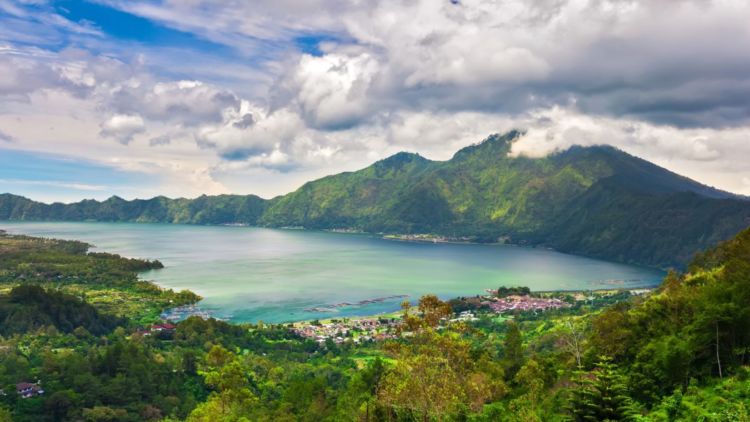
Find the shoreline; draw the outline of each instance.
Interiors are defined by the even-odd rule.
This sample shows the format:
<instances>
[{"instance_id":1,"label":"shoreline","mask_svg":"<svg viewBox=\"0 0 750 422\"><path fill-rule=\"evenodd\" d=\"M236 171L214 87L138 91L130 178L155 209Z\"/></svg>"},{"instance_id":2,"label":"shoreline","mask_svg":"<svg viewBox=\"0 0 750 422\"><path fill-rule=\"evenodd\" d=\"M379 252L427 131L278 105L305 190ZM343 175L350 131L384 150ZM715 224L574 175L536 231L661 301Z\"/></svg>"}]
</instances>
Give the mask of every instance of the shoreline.
<instances>
[{"instance_id":1,"label":"shoreline","mask_svg":"<svg viewBox=\"0 0 750 422\"><path fill-rule=\"evenodd\" d=\"M564 288L532 292L545 294L586 292L608 290L631 290L645 288L653 288L658 286L661 281L649 282L640 282L636 280L624 279L620 280L601 280L602 284L609 284L613 287L601 286L593 290L587 289L568 289ZM454 239L430 235L416 235L412 236L398 235L385 235L381 233L374 235L386 240L421 243L446 243L514 246L523 248L529 246L517 245L507 243L495 244L473 242L467 239ZM344 309L352 305L367 305L393 298L389 297L371 299L367 298L355 303L342 302L333 305L323 304L304 309L311 313L320 314L324 312L316 312L324 309L328 312L334 312L339 309ZM373 317L383 313L383 308L369 312L364 309L347 309L352 315L339 317L339 314L328 314L318 315L318 318L358 318ZM139 280L146 282L160 289L167 290L179 290L179 287L163 285L155 280L141 276L157 269L150 269L139 272ZM308 318L302 315L295 317L289 314L290 318L278 324L285 324L311 320L315 317ZM218 311L206 311L202 309L194 312L196 314L226 320L234 320L234 317L222 317L211 315ZM462 297L472 297L480 292L476 291L465 295L448 296L442 296L446 300ZM105 249L89 244L91 251L106 252ZM164 308L164 312L171 316L177 307ZM22 234L23 230L19 228L8 227L12 233ZM248 320L233 322L238 324L252 322ZM631 287L622 286L626 283L636 283ZM200 301L191 305L200 308ZM362 234L348 231L344 234ZM333 231L333 233L342 233L342 231ZM188 288L193 294L199 294ZM394 310L397 310L397 305L394 305ZM125 223L129 224L142 224L140 223ZM193 314L187 312L188 316Z\"/></svg>"},{"instance_id":2,"label":"shoreline","mask_svg":"<svg viewBox=\"0 0 750 422\"><path fill-rule=\"evenodd\" d=\"M500 246L510 246L524 248L540 249L584 258L660 271L665 273L673 268L666 268L637 263L616 260L608 258L564 251L542 244L516 243L511 241L505 241L508 236L499 236L504 241L489 242L478 241L468 236L460 238L430 234L422 234L412 235L400 233L371 232L350 228L309 228L302 226L266 226L241 223L226 223L204 224L177 222L141 221L112 221L90 220L45 220L7 219L0 222L17 223L92 223L115 224L142 224L165 225L179 225L201 227L250 228L302 232L314 232L355 235L364 235L373 236L385 240L403 242L443 244ZM97 245L92 245L95 249Z\"/></svg>"},{"instance_id":3,"label":"shoreline","mask_svg":"<svg viewBox=\"0 0 750 422\"><path fill-rule=\"evenodd\" d=\"M234 321L231 317L227 318L215 316L212 311L206 310L200 307L201 298L197 303L162 310L162 315L171 315L174 311L178 313L189 313L191 309L196 312L181 318L162 318L166 321L179 322L192 316L196 316L206 319L211 318L234 325L257 324L262 321L266 325L286 326L290 325L295 326L302 324L310 324L314 322L327 323L334 321L350 321L373 320L384 318L399 318L402 312L400 308L392 311L337 316L328 314L318 318L298 319L276 322L271 322L259 320L255 321ZM653 286L636 286L628 288L601 288L589 290L585 289L564 289L531 291L530 297L557 295L571 295L575 297L579 297L578 302L582 295L612 295L628 291L633 296L640 296L651 293L657 289L659 285ZM458 296L443 299L446 301L493 296L492 289L487 288L482 293L472 295ZM411 309L415 309L416 305L412 304Z\"/></svg>"}]
</instances>

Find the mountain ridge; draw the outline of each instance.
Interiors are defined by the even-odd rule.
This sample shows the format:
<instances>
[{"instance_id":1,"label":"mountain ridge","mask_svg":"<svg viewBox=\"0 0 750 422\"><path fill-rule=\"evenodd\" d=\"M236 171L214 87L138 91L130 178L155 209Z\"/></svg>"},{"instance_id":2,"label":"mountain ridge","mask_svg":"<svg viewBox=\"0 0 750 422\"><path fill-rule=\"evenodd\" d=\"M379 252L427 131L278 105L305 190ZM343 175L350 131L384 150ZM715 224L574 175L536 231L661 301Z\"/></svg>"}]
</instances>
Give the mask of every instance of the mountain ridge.
<instances>
[{"instance_id":1,"label":"mountain ridge","mask_svg":"<svg viewBox=\"0 0 750 422\"><path fill-rule=\"evenodd\" d=\"M428 233L446 237L459 237L481 242L509 241L516 244L545 246L566 252L630 263L661 267L684 266L696 252L728 238L750 225L750 201L737 195L704 185L610 146L576 146L539 158L509 155L512 145L524 133L512 131L503 135L495 134L476 144L462 148L448 161L433 161L414 153L400 152L359 170L331 175L306 183L294 192L268 199L252 195L225 195L170 199L163 196L129 201L114 196L104 201L84 201L68 204L43 204L10 194L0 195L0 220L43 220L159 222L198 224L241 224L271 227L304 227L310 229L353 229L366 232L397 234Z\"/></svg>"}]
</instances>

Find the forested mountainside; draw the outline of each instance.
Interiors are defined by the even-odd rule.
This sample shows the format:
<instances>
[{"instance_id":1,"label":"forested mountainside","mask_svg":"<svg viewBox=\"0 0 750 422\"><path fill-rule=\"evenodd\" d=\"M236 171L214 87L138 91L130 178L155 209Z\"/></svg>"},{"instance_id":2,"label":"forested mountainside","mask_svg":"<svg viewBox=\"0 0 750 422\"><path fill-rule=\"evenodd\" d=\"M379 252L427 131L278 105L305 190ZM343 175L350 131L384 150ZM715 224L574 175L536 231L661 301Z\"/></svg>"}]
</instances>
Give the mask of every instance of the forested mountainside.
<instances>
[{"instance_id":1,"label":"forested mountainside","mask_svg":"<svg viewBox=\"0 0 750 422\"><path fill-rule=\"evenodd\" d=\"M292 325L234 324L194 316L173 325L158 322L160 310L200 299L189 292L176 293L137 279L135 271L160 267L157 261L134 260L103 253L88 253L86 244L0 234L0 421L234 421L245 420L362 421L658 421L744 421L750 419L750 333L750 229L731 240L697 256L685 273L670 273L658 289L649 293L623 291L548 293L567 305L544 311L517 311L499 315L476 298L457 298L446 303L433 296L424 296L415 307L405 306L388 337L380 341L353 330L341 341L320 342L300 336ZM498 289L498 296L535 294L523 288ZM469 311L476 317L458 318L457 311Z\"/></svg>"},{"instance_id":2,"label":"forested mountainside","mask_svg":"<svg viewBox=\"0 0 750 422\"><path fill-rule=\"evenodd\" d=\"M193 224L256 224L264 209L267 201L254 195L232 195L204 196L193 199L171 199L162 196L144 200L138 199L130 201L114 196L104 201L86 200L69 204L56 203L52 204L39 203L23 197L3 193L0 197L0 219L11 220L46 221L104 221L180 223Z\"/></svg>"},{"instance_id":3,"label":"forested mountainside","mask_svg":"<svg viewBox=\"0 0 750 422\"><path fill-rule=\"evenodd\" d=\"M170 199L162 197L129 201L114 197L102 202L89 200L71 204L43 204L10 194L0 195L0 219L24 220L123 221L207 224L243 224L276 227L303 227L313 229L350 229L376 233L409 234L429 234L485 242L503 241L517 244L542 245L563 251L624 262L663 267L685 265L696 252L731 237L750 223L750 203L747 199L703 185L611 147L602 146L576 147L541 158L515 157L509 155L512 142L523 134L513 131L501 136L493 135L480 143L460 150L449 161L432 161L412 153L399 153L359 171L342 173L310 182L292 193L268 200L255 196L224 195L191 199Z\"/></svg>"}]
</instances>

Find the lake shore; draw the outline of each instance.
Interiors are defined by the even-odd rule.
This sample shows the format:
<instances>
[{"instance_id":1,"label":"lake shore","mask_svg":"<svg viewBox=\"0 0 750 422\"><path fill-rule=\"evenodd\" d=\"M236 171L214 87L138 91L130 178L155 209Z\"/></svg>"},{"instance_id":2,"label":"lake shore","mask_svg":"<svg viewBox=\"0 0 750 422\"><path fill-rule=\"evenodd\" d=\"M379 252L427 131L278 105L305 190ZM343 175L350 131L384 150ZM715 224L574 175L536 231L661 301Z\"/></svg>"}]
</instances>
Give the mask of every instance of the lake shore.
<instances>
[{"instance_id":1,"label":"lake shore","mask_svg":"<svg viewBox=\"0 0 750 422\"><path fill-rule=\"evenodd\" d=\"M648 287L658 285L664 274L659 271L560 253L539 248L441 244L437 247L427 242L386 241L375 235L343 234L303 230L283 230L248 227L225 227L176 224L24 222L3 222L0 227L10 232L46 237L78 239L97 246L93 251L107 251L125 256L159 259L167 268L142 273L140 277L167 289L194 291L204 298L199 307L217 317L237 322L254 322L281 323L319 318L336 318L375 314L397 310L404 298L373 301L395 295L407 295L412 302L425 294L434 294L443 299L482 293L485 288L503 285L527 285L534 291Z\"/></svg>"}]
</instances>

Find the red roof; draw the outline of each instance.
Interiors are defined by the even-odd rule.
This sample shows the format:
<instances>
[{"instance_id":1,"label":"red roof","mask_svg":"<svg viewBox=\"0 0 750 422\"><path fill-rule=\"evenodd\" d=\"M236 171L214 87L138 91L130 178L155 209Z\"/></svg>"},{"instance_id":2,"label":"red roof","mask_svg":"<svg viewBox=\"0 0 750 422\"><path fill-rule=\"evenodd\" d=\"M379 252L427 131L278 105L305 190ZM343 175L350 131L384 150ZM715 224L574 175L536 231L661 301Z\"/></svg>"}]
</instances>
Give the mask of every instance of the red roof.
<instances>
[{"instance_id":1,"label":"red roof","mask_svg":"<svg viewBox=\"0 0 750 422\"><path fill-rule=\"evenodd\" d=\"M177 327L174 325L170 324L166 323L168 324L160 324L154 325L150 328L155 329L173 330Z\"/></svg>"}]
</instances>

